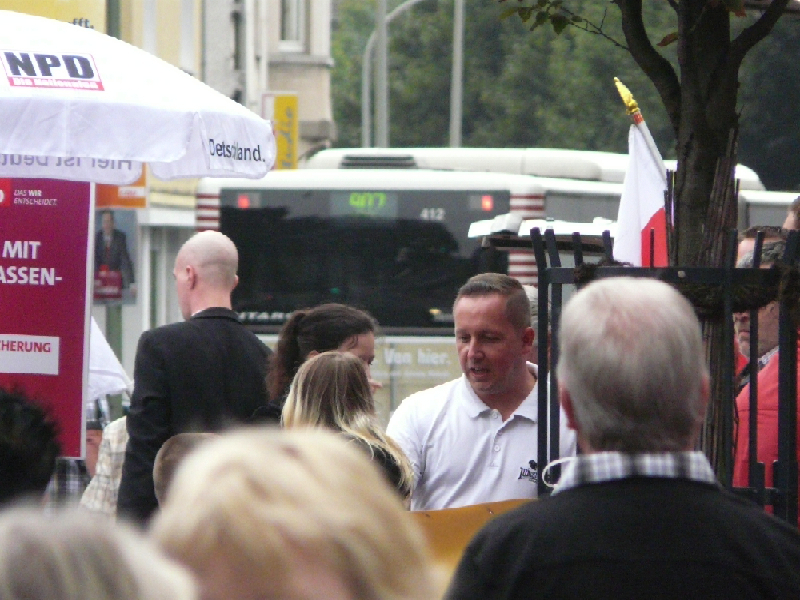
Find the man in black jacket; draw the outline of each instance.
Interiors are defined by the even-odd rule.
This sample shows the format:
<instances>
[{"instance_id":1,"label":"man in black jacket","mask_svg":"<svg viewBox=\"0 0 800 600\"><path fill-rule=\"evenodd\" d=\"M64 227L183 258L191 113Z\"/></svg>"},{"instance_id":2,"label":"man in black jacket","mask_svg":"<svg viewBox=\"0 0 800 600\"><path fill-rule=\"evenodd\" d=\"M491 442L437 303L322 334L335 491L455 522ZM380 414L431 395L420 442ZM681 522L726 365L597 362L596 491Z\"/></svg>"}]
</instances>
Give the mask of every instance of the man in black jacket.
<instances>
[{"instance_id":1,"label":"man in black jacket","mask_svg":"<svg viewBox=\"0 0 800 600\"><path fill-rule=\"evenodd\" d=\"M267 399L265 380L269 350L254 334L245 329L231 308L231 293L237 283L238 252L230 239L218 232L204 231L193 236L182 246L175 261L174 274L179 304L185 321L160 327L142 334L138 345L134 371L134 389L127 424L129 436L118 499L118 514L144 522L157 507L153 481L153 466L156 455L162 444L174 434L192 431L217 431L229 425L246 421Z\"/></svg>"},{"instance_id":2,"label":"man in black jacket","mask_svg":"<svg viewBox=\"0 0 800 600\"><path fill-rule=\"evenodd\" d=\"M645 598L800 598L800 536L796 528L764 513L759 507L720 488L704 455L695 449L710 390L699 324L689 303L669 285L654 280L611 278L590 284L571 299L562 316L560 340L562 352L558 366L559 394L565 414L583 452L567 466L552 495L527 504L490 522L470 543L455 574L447 597L451 599L606 598L617 600Z\"/></svg>"}]
</instances>

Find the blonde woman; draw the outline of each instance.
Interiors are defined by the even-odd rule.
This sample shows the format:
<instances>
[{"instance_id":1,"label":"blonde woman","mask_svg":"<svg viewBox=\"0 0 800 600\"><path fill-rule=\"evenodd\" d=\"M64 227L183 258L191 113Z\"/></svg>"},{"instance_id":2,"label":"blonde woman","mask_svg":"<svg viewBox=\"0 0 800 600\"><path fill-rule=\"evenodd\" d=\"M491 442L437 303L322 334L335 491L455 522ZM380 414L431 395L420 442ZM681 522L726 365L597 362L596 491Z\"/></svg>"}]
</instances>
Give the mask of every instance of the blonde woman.
<instances>
[{"instance_id":1,"label":"blonde woman","mask_svg":"<svg viewBox=\"0 0 800 600\"><path fill-rule=\"evenodd\" d=\"M362 362L359 358L348 353L333 351L316 355L305 362L295 376L282 412L282 423L285 428L308 427L320 427L339 432L358 446L366 450L375 462L380 465L390 483L395 487L404 499L410 497L413 481L413 473L410 464L400 448L385 434L376 417L374 402L368 378Z\"/></svg>"},{"instance_id":2,"label":"blonde woman","mask_svg":"<svg viewBox=\"0 0 800 600\"><path fill-rule=\"evenodd\" d=\"M267 598L347 600L429 600L438 596L424 536L411 516L365 455L339 436L322 430L287 431L260 428L223 434L194 450L179 466L165 503L153 521L152 532L169 554L187 565L199 578L204 600Z\"/></svg>"}]
</instances>

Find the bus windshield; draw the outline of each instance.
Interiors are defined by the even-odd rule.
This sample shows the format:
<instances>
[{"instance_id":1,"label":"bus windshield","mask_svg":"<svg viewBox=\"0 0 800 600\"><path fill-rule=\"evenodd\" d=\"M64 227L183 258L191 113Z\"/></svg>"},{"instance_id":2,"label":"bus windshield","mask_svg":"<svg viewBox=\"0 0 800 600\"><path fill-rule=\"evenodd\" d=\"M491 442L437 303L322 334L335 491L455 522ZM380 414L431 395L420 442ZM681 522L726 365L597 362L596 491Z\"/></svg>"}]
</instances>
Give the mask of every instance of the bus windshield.
<instances>
[{"instance_id":1,"label":"bus windshield","mask_svg":"<svg viewBox=\"0 0 800 600\"><path fill-rule=\"evenodd\" d=\"M220 189L220 230L233 240L240 252L239 283L233 294L234 310L238 311L245 323L270 329L281 325L292 311L328 302L340 302L366 309L386 328L452 329L452 305L458 289L470 276L483 271L508 271L506 253L480 252L480 240L466 238L470 222L510 212L510 191L493 189L462 190L406 189L272 189L239 187Z\"/></svg>"}]
</instances>

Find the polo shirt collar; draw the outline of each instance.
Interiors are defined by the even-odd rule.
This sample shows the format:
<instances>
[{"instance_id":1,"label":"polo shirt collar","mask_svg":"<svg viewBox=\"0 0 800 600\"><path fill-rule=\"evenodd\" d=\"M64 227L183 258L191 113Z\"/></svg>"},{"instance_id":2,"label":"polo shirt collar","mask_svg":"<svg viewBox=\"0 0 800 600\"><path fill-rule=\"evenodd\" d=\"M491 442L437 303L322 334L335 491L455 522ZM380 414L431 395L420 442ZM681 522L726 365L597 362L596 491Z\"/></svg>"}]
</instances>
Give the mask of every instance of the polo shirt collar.
<instances>
[{"instance_id":1,"label":"polo shirt collar","mask_svg":"<svg viewBox=\"0 0 800 600\"><path fill-rule=\"evenodd\" d=\"M514 412L511 418L518 416L526 418L535 423L538 417L538 366L532 363L527 363L528 370L537 377L537 381L531 392ZM466 389L465 398L465 406L469 417L475 419L484 414L492 410L476 394L469 383L465 375L461 374L462 384Z\"/></svg>"}]
</instances>

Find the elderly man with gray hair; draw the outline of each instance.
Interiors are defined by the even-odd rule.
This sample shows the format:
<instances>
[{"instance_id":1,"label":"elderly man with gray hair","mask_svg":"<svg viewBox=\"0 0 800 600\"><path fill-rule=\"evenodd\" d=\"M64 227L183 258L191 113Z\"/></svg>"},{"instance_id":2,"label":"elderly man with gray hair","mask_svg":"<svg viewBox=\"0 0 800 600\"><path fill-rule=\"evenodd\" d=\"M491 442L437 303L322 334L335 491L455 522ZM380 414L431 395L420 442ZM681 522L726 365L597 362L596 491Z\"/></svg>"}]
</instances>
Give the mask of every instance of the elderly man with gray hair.
<instances>
[{"instance_id":1,"label":"elderly man with gray hair","mask_svg":"<svg viewBox=\"0 0 800 600\"><path fill-rule=\"evenodd\" d=\"M796 528L781 522L719 486L704 454L695 450L709 395L709 374L705 364L700 325L689 302L669 285L653 280L614 278L594 282L573 296L563 314L560 331L562 354L558 367L560 400L583 453L568 465L552 495L495 518L472 540L457 570L447 597L453 599L603 598L800 598L800 536Z\"/></svg>"}]
</instances>

